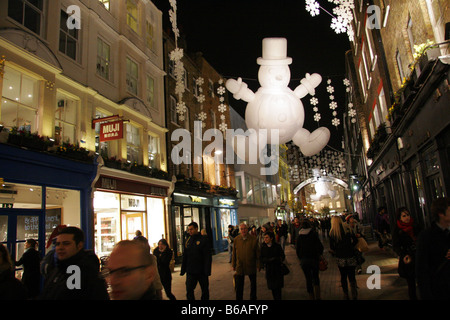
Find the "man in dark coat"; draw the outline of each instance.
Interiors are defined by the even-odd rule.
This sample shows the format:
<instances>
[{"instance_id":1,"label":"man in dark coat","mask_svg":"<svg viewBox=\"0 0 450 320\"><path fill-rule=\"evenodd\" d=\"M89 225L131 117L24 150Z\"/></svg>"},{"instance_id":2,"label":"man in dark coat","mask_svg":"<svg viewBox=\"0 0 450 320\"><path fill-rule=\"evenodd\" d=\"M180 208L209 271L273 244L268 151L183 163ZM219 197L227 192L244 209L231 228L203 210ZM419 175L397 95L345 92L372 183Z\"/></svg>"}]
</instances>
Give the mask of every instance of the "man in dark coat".
<instances>
[{"instance_id":1,"label":"man in dark coat","mask_svg":"<svg viewBox=\"0 0 450 320\"><path fill-rule=\"evenodd\" d=\"M424 300L450 300L450 203L450 198L439 198L434 200L431 206L431 213L434 220L430 228L421 232L417 241L416 262L416 274L420 298Z\"/></svg>"},{"instance_id":2,"label":"man in dark coat","mask_svg":"<svg viewBox=\"0 0 450 320\"><path fill-rule=\"evenodd\" d=\"M15 263L16 267L17 266L23 265L23 269L22 282L28 291L28 297L32 299L37 297L40 292L40 255L36 248L37 242L33 239L28 239L25 243L25 251L20 260Z\"/></svg>"},{"instance_id":3,"label":"man in dark coat","mask_svg":"<svg viewBox=\"0 0 450 320\"><path fill-rule=\"evenodd\" d=\"M189 237L186 241L183 257L180 276L187 274L186 281L187 300L195 300L194 290L198 282L199 283L202 291L201 300L209 300L209 280L208 278L211 274L212 259L210 247L207 237L200 234L198 230L198 224L195 222L191 222L188 226Z\"/></svg>"},{"instance_id":4,"label":"man in dark coat","mask_svg":"<svg viewBox=\"0 0 450 320\"><path fill-rule=\"evenodd\" d=\"M42 300L105 300L109 299L107 291L106 282L100 276L100 263L98 258L92 250L84 250L84 233L81 229L74 227L67 227L61 231L57 237L55 250L56 260L56 267L51 270L45 285L43 291L39 297Z\"/></svg>"}]
</instances>

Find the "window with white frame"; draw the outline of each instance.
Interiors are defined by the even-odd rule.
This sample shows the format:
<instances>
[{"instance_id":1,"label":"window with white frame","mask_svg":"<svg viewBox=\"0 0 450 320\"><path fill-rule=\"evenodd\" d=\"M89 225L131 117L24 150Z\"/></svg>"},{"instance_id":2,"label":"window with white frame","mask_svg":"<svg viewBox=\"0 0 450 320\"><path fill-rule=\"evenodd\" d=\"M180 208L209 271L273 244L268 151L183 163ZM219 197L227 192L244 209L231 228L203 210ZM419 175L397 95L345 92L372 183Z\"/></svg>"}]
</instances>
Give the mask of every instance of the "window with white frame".
<instances>
[{"instance_id":1,"label":"window with white frame","mask_svg":"<svg viewBox=\"0 0 450 320\"><path fill-rule=\"evenodd\" d=\"M63 10L61 10L60 19L60 26L59 47L59 51L77 62L78 55L79 45L79 30L75 28L68 29L67 25L67 21L69 17L67 13Z\"/></svg>"},{"instance_id":2,"label":"window with white frame","mask_svg":"<svg viewBox=\"0 0 450 320\"><path fill-rule=\"evenodd\" d=\"M212 123L211 124L212 128L216 129L217 128L216 115L214 111L214 110L211 109L210 111L210 115Z\"/></svg>"},{"instance_id":3,"label":"window with white frame","mask_svg":"<svg viewBox=\"0 0 450 320\"><path fill-rule=\"evenodd\" d=\"M37 115L39 103L39 81L27 76L16 70L5 65L4 70L1 108L0 117L0 124L9 129L16 127L20 130L31 132L37 132Z\"/></svg>"},{"instance_id":4,"label":"window with white frame","mask_svg":"<svg viewBox=\"0 0 450 320\"><path fill-rule=\"evenodd\" d=\"M104 141L100 142L100 123L96 123L95 126L95 150L100 156L108 158L110 157L110 142L108 141ZM111 114L107 114L102 112L97 109L95 115L95 119L104 118L110 116L111 116Z\"/></svg>"},{"instance_id":5,"label":"window with white frame","mask_svg":"<svg viewBox=\"0 0 450 320\"><path fill-rule=\"evenodd\" d=\"M38 35L41 35L43 19L43 14L44 0L8 0L8 16L10 17L31 31Z\"/></svg>"},{"instance_id":6,"label":"window with white frame","mask_svg":"<svg viewBox=\"0 0 450 320\"><path fill-rule=\"evenodd\" d=\"M175 78L175 62L174 60L170 60L169 63L168 68L168 72L171 77Z\"/></svg>"},{"instance_id":7,"label":"window with white frame","mask_svg":"<svg viewBox=\"0 0 450 320\"><path fill-rule=\"evenodd\" d=\"M127 24L131 29L137 33L138 33L138 8L137 4L135 0L126 0L127 12Z\"/></svg>"},{"instance_id":8,"label":"window with white frame","mask_svg":"<svg viewBox=\"0 0 450 320\"><path fill-rule=\"evenodd\" d=\"M148 156L149 166L152 168L158 168L159 170L160 164L159 166L160 156L160 141L159 137L151 135L149 135L148 140Z\"/></svg>"},{"instance_id":9,"label":"window with white frame","mask_svg":"<svg viewBox=\"0 0 450 320\"><path fill-rule=\"evenodd\" d=\"M177 101L175 97L171 96L170 97L170 119L172 123L177 124L178 124L178 119L177 112L176 107L177 109Z\"/></svg>"},{"instance_id":10,"label":"window with white frame","mask_svg":"<svg viewBox=\"0 0 450 320\"><path fill-rule=\"evenodd\" d=\"M184 126L186 130L190 131L190 124L189 107L187 106L186 105L187 109L184 115L185 119L184 122Z\"/></svg>"},{"instance_id":11,"label":"window with white frame","mask_svg":"<svg viewBox=\"0 0 450 320\"><path fill-rule=\"evenodd\" d=\"M188 72L186 68L184 68L183 80L184 84L186 90L189 90L188 82L188 78L189 76Z\"/></svg>"},{"instance_id":12,"label":"window with white frame","mask_svg":"<svg viewBox=\"0 0 450 320\"><path fill-rule=\"evenodd\" d=\"M155 82L153 78L151 76L147 75L147 97L146 97L148 105L153 108L155 108L154 94L155 88Z\"/></svg>"},{"instance_id":13,"label":"window with white frame","mask_svg":"<svg viewBox=\"0 0 450 320\"><path fill-rule=\"evenodd\" d=\"M147 20L146 23L146 44L147 48L153 51L155 51L155 39L154 35L155 31L155 27L153 23L153 18L152 21L151 21Z\"/></svg>"},{"instance_id":14,"label":"window with white frame","mask_svg":"<svg viewBox=\"0 0 450 320\"><path fill-rule=\"evenodd\" d=\"M58 144L65 143L69 143L74 144L76 141L76 133L77 111L77 107L78 101L64 94L57 92L57 101L55 111L55 140Z\"/></svg>"},{"instance_id":15,"label":"window with white frame","mask_svg":"<svg viewBox=\"0 0 450 320\"><path fill-rule=\"evenodd\" d=\"M210 97L214 97L215 95L214 89L214 85L213 81L209 79L208 84L208 89Z\"/></svg>"},{"instance_id":16,"label":"window with white frame","mask_svg":"<svg viewBox=\"0 0 450 320\"><path fill-rule=\"evenodd\" d=\"M371 30L368 27L367 21L366 23L365 31L368 48L369 55L370 59L371 69L373 71L375 67L376 61L377 55L376 57L375 51L372 34Z\"/></svg>"},{"instance_id":17,"label":"window with white frame","mask_svg":"<svg viewBox=\"0 0 450 320\"><path fill-rule=\"evenodd\" d=\"M414 48L414 43L415 45L414 38L412 29L413 27L413 23L411 17L410 17L408 21L407 28L407 33L410 46L411 52L413 55L415 51Z\"/></svg>"},{"instance_id":18,"label":"window with white frame","mask_svg":"<svg viewBox=\"0 0 450 320\"><path fill-rule=\"evenodd\" d=\"M388 108L386 100L386 98L383 87L380 88L378 96L378 101L380 108L382 116L383 121L384 123L387 118L388 114Z\"/></svg>"},{"instance_id":19,"label":"window with white frame","mask_svg":"<svg viewBox=\"0 0 450 320\"><path fill-rule=\"evenodd\" d=\"M98 75L107 80L110 80L110 45L109 45L104 41L100 38L98 38L97 41L97 63L96 67Z\"/></svg>"},{"instance_id":20,"label":"window with white frame","mask_svg":"<svg viewBox=\"0 0 450 320\"><path fill-rule=\"evenodd\" d=\"M129 92L133 94L136 95L138 94L138 66L136 62L127 57L126 60L126 81L128 93Z\"/></svg>"},{"instance_id":21,"label":"window with white frame","mask_svg":"<svg viewBox=\"0 0 450 320\"><path fill-rule=\"evenodd\" d=\"M360 59L360 61L358 70L359 72L359 76L361 85L362 93L365 100L367 97L366 85L366 81L364 75L363 66Z\"/></svg>"},{"instance_id":22,"label":"window with white frame","mask_svg":"<svg viewBox=\"0 0 450 320\"><path fill-rule=\"evenodd\" d=\"M402 83L405 76L402 65L402 61L401 56L398 50L397 49L396 56L397 68L398 68L400 79L400 83Z\"/></svg>"},{"instance_id":23,"label":"window with white frame","mask_svg":"<svg viewBox=\"0 0 450 320\"><path fill-rule=\"evenodd\" d=\"M110 9L110 0L99 0L99 1L103 6L105 9L109 11Z\"/></svg>"},{"instance_id":24,"label":"window with white frame","mask_svg":"<svg viewBox=\"0 0 450 320\"><path fill-rule=\"evenodd\" d=\"M141 150L140 132L139 128L129 123L126 125L127 129L127 161L134 163L141 164L140 150Z\"/></svg>"}]
</instances>

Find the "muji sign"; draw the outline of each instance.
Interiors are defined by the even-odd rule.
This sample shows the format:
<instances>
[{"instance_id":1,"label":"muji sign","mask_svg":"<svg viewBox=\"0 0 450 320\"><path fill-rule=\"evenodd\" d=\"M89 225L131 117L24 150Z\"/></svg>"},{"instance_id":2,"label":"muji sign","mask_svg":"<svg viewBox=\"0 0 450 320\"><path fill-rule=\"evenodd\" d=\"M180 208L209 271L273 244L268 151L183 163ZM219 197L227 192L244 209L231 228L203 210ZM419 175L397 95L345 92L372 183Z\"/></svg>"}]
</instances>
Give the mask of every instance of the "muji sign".
<instances>
[{"instance_id":1,"label":"muji sign","mask_svg":"<svg viewBox=\"0 0 450 320\"><path fill-rule=\"evenodd\" d=\"M123 138L123 119L118 121L101 123L100 126L100 140L101 142L121 139Z\"/></svg>"}]
</instances>

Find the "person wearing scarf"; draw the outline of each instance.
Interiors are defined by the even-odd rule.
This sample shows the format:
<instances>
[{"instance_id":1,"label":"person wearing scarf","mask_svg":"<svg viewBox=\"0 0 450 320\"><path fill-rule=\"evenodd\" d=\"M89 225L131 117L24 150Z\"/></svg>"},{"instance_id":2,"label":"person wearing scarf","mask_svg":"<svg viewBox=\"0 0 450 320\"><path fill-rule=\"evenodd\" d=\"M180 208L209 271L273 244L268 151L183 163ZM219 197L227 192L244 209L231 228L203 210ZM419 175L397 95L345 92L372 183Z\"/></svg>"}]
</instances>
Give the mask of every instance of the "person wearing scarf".
<instances>
[{"instance_id":1,"label":"person wearing scarf","mask_svg":"<svg viewBox=\"0 0 450 320\"><path fill-rule=\"evenodd\" d=\"M408 292L410 300L417 300L416 290L415 271L416 240L419 232L419 230L414 220L411 216L409 211L405 206L397 209L396 218L396 223L394 227L393 238L393 248L399 257L398 272L400 276L406 279L408 284Z\"/></svg>"}]
</instances>

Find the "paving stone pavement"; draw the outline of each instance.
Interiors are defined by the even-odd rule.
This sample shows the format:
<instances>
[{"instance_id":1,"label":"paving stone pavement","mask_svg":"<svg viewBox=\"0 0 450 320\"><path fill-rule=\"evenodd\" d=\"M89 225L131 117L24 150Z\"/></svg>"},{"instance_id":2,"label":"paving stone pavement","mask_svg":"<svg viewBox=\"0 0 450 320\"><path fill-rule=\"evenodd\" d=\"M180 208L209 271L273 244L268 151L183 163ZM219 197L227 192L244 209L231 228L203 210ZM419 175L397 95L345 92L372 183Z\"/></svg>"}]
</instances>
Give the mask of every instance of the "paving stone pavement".
<instances>
[{"instance_id":1,"label":"paving stone pavement","mask_svg":"<svg viewBox=\"0 0 450 320\"><path fill-rule=\"evenodd\" d=\"M356 275L358 286L358 300L408 300L408 293L406 280L398 276L397 269L398 259L391 249L381 250L375 241L368 241L370 250L364 254L366 260L362 267L362 273ZM235 294L232 280L233 272L229 258L228 252L223 252L213 256L212 274L209 278L210 300L235 300ZM309 300L306 290L306 282L293 245L286 245L285 251L287 264L291 271L285 278L282 294L283 300ZM322 300L343 300L343 295L340 283L340 274L335 260L328 251L329 247L328 239L320 236L325 248L324 255L329 262L328 269L320 273L321 291ZM172 291L178 300L186 300L185 276L180 276L180 265L177 265L173 274ZM273 300L271 292L267 287L264 271L257 273L257 300ZM366 282L373 273L366 273L369 265L377 265L381 271L380 289L369 289ZM248 277L245 277L244 300L248 300L250 295L250 286ZM196 299L200 299L201 290L199 284L195 290ZM163 297L167 299L164 292Z\"/></svg>"}]
</instances>

